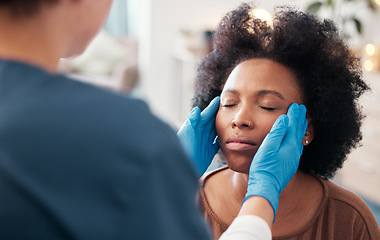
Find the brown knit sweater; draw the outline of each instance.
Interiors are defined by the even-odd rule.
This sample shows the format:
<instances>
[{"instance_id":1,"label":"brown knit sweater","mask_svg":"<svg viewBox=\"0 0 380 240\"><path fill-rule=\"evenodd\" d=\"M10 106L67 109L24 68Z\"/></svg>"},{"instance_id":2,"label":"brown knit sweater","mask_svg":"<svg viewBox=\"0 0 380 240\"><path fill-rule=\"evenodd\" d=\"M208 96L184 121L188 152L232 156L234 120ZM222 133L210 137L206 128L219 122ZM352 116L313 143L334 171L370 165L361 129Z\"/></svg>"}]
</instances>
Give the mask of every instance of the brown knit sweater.
<instances>
[{"instance_id":1,"label":"brown knit sweater","mask_svg":"<svg viewBox=\"0 0 380 240\"><path fill-rule=\"evenodd\" d=\"M372 212L363 200L354 193L340 186L329 180L325 180L321 178L317 178L323 187L323 199L320 203L320 205L313 218L309 221L304 223L301 228L293 232L289 232L288 234L279 236L273 236L273 239L322 239L320 240L339 239L346 240L367 239L380 240L380 229ZM207 180L217 173L228 169L224 167L208 173L203 176L200 181L200 205L205 218L212 230L215 239L218 239L221 235L229 226L229 225L221 220L210 207L204 191L204 187Z\"/></svg>"}]
</instances>

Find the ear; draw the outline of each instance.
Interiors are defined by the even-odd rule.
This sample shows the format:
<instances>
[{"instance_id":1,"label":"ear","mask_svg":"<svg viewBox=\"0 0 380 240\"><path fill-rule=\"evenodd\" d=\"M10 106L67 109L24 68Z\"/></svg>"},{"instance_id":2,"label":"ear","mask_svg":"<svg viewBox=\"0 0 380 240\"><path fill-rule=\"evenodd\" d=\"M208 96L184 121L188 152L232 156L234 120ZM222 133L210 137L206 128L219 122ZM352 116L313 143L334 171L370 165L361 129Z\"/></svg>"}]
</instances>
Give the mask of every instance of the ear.
<instances>
[{"instance_id":1,"label":"ear","mask_svg":"<svg viewBox=\"0 0 380 240\"><path fill-rule=\"evenodd\" d=\"M306 117L308 121L308 126L306 130L305 135L302 141L302 144L305 146L309 145L312 141L313 140L315 135L314 132L313 119L310 117Z\"/></svg>"}]
</instances>

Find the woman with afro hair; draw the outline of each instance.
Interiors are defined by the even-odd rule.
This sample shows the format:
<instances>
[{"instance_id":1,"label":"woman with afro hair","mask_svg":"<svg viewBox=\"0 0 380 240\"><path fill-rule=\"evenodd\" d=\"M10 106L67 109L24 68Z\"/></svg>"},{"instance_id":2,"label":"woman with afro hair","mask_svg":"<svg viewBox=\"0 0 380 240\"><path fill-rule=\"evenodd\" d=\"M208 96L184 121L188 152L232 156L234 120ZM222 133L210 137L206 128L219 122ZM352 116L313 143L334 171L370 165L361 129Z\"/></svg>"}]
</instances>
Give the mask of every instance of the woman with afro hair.
<instances>
[{"instance_id":1,"label":"woman with afro hair","mask_svg":"<svg viewBox=\"0 0 380 240\"><path fill-rule=\"evenodd\" d=\"M205 217L212 229L216 240L225 231L238 214L246 192L251 161L263 140L278 117L286 112L293 102L306 105L308 126L302 142L303 150L298 170L280 196L279 205L272 228L273 239L380 239L379 227L370 209L361 198L329 180L342 165L348 153L359 144L362 137L360 129L363 116L357 101L362 94L369 89L362 77L360 62L342 41L333 22L328 20L320 21L315 17L289 7L280 7L276 9L272 22L261 20L255 16L255 5L244 3L236 9L226 14L215 32L213 42L213 51L204 58L199 67L194 105L203 110L216 96L220 96L220 105L215 122L221 152L228 166L207 173L201 178L200 199L201 207Z\"/></svg>"}]
</instances>

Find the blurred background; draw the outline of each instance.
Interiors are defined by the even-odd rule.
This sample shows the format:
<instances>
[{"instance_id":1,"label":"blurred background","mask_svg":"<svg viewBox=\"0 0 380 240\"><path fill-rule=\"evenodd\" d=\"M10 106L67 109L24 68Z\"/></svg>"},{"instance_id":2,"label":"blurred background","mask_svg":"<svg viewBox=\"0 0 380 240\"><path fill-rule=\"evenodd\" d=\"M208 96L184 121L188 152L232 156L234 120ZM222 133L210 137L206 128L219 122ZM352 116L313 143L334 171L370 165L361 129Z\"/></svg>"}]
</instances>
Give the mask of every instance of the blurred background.
<instances>
[{"instance_id":1,"label":"blurred background","mask_svg":"<svg viewBox=\"0 0 380 240\"><path fill-rule=\"evenodd\" d=\"M110 14L104 27L99 33L84 54L74 58L61 60L61 71L68 74L81 81L96 85L114 91L131 94L148 102L153 112L177 130L191 110L191 100L193 96L197 67L202 58L211 50L210 42L214 30L224 14L238 6L243 1L233 0L114 0ZM272 13L275 7L281 5L290 5L312 13L320 17L333 19L337 24L346 42L362 60L364 78L373 90L362 98L363 110L367 115L363 127L363 145L350 154L342 169L337 174L334 181L360 195L369 205L380 224L380 55L380 0L263 0L254 2L263 11L263 15Z\"/></svg>"}]
</instances>

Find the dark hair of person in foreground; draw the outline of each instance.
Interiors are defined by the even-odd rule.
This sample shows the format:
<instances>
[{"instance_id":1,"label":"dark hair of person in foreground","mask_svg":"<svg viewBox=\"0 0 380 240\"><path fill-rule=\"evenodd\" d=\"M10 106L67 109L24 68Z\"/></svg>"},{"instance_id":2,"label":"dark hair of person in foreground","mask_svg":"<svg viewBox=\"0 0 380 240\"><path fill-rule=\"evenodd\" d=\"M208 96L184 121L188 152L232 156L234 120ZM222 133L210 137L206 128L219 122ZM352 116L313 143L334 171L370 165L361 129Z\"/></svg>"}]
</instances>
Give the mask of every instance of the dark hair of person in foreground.
<instances>
[{"instance_id":1,"label":"dark hair of person in foreground","mask_svg":"<svg viewBox=\"0 0 380 240\"><path fill-rule=\"evenodd\" d=\"M0 0L0 7L4 6L9 8L14 17L16 18L34 15L36 13L37 13L40 7L45 4L53 4L58 2L61 0Z\"/></svg>"}]
</instances>

